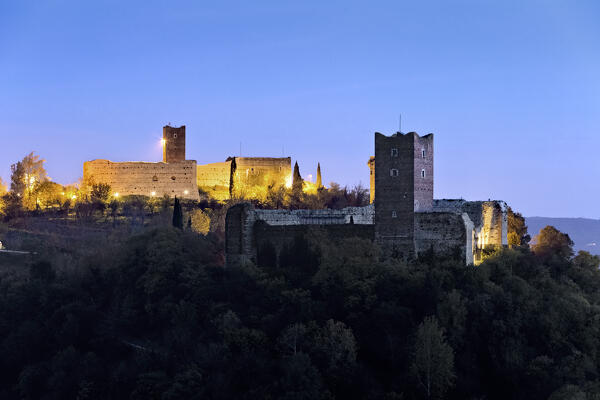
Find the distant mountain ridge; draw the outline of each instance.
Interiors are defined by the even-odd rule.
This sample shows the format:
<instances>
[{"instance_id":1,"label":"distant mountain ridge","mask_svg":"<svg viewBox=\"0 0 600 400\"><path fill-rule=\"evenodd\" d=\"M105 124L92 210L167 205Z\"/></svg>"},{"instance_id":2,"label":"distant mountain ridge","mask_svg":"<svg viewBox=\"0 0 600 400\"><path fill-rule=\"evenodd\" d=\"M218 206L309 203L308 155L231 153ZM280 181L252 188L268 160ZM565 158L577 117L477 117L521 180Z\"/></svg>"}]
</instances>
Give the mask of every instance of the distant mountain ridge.
<instances>
[{"instance_id":1,"label":"distant mountain ridge","mask_svg":"<svg viewBox=\"0 0 600 400\"><path fill-rule=\"evenodd\" d=\"M575 251L584 250L596 255L600 255L600 220L596 219L578 218L563 218L541 217L526 217L526 223L528 227L528 231L532 238L539 233L541 229L548 225L552 226L564 233L568 234L575 244L574 247Z\"/></svg>"}]
</instances>

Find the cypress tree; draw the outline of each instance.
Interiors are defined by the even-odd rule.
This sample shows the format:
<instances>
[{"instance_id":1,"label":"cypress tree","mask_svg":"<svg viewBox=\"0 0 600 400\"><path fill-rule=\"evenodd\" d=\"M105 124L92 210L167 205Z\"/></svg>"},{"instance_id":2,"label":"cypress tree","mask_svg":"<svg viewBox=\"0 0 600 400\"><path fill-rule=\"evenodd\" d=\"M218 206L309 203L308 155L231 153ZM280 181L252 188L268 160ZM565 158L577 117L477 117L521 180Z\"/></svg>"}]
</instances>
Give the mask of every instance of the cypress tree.
<instances>
[{"instance_id":1,"label":"cypress tree","mask_svg":"<svg viewBox=\"0 0 600 400\"><path fill-rule=\"evenodd\" d=\"M293 177L292 185L293 191L297 191L301 192L302 190L303 184L303 180L300 174L298 163L296 162L294 166Z\"/></svg>"},{"instance_id":2,"label":"cypress tree","mask_svg":"<svg viewBox=\"0 0 600 400\"><path fill-rule=\"evenodd\" d=\"M178 198L176 196L175 198L173 214L173 218L172 223L174 227L181 229L183 229L183 217L182 208Z\"/></svg>"},{"instance_id":3,"label":"cypress tree","mask_svg":"<svg viewBox=\"0 0 600 400\"><path fill-rule=\"evenodd\" d=\"M319 189L323 188L322 181L321 171L320 167L320 163L318 163L317 171L317 175L316 182L317 189Z\"/></svg>"}]
</instances>

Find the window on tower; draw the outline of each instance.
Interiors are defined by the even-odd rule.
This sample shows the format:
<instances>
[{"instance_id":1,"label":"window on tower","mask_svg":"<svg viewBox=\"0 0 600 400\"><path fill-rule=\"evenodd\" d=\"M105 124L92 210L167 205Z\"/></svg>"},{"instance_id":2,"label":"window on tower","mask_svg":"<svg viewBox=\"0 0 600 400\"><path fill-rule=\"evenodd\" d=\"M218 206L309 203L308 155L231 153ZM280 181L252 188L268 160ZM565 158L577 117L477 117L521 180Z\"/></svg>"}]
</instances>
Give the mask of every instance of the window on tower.
<instances>
[{"instance_id":1,"label":"window on tower","mask_svg":"<svg viewBox=\"0 0 600 400\"><path fill-rule=\"evenodd\" d=\"M398 169L391 169L390 172L390 176L395 177L399 176L398 175Z\"/></svg>"},{"instance_id":2,"label":"window on tower","mask_svg":"<svg viewBox=\"0 0 600 400\"><path fill-rule=\"evenodd\" d=\"M391 156L393 157L397 157L398 155L398 149L396 148L392 148L391 151Z\"/></svg>"},{"instance_id":3,"label":"window on tower","mask_svg":"<svg viewBox=\"0 0 600 400\"><path fill-rule=\"evenodd\" d=\"M422 158L425 158L426 156L426 150L424 149L422 149Z\"/></svg>"},{"instance_id":4,"label":"window on tower","mask_svg":"<svg viewBox=\"0 0 600 400\"><path fill-rule=\"evenodd\" d=\"M421 177L424 178L425 178L426 175L425 170L426 169L422 169L421 172Z\"/></svg>"},{"instance_id":5,"label":"window on tower","mask_svg":"<svg viewBox=\"0 0 600 400\"><path fill-rule=\"evenodd\" d=\"M392 213L392 218L397 218L397 214L395 210L393 210Z\"/></svg>"}]
</instances>

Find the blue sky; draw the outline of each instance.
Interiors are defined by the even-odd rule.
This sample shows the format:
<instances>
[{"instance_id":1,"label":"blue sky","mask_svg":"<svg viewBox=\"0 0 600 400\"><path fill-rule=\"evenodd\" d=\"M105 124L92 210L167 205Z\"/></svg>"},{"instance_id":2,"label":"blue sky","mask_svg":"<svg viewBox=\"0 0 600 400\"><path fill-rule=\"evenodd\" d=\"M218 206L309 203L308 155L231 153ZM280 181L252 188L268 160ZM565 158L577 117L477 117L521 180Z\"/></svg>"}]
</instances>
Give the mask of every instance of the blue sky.
<instances>
[{"instance_id":1,"label":"blue sky","mask_svg":"<svg viewBox=\"0 0 600 400\"><path fill-rule=\"evenodd\" d=\"M398 115L402 114L402 130L435 134L435 198L503 199L525 215L600 217L600 163L597 156L600 143L600 2L594 1L220 1L0 1L0 176L7 181L11 165L32 150L44 157L49 175L59 183L74 183L82 174L82 162L93 159L160 161L160 140L163 124L187 125L187 157L202 163L216 162L241 152L247 156L280 156L283 152L299 162L302 174L315 173L317 162L321 163L324 181L368 185L367 159L373 152L373 131L390 134L398 130Z\"/></svg>"}]
</instances>

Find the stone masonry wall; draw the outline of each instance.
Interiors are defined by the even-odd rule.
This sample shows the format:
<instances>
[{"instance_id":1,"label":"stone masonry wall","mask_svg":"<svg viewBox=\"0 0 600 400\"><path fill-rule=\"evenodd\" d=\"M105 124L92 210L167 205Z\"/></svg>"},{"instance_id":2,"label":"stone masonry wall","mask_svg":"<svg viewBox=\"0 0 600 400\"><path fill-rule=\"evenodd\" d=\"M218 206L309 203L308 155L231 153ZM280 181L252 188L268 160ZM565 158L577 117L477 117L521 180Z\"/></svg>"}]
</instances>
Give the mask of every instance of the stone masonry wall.
<instances>
[{"instance_id":1,"label":"stone masonry wall","mask_svg":"<svg viewBox=\"0 0 600 400\"><path fill-rule=\"evenodd\" d=\"M281 185L285 185L287 180L291 177L291 157L280 158L258 157L234 157L232 160L232 185L231 192L239 195L243 195L252 198L257 198L266 193L266 189L270 184Z\"/></svg>"},{"instance_id":2,"label":"stone masonry wall","mask_svg":"<svg viewBox=\"0 0 600 400\"><path fill-rule=\"evenodd\" d=\"M255 210L256 220L261 220L270 225L321 225L348 224L352 221L356 225L374 224L374 206L367 206L365 207L352 207L336 210L331 209L309 210Z\"/></svg>"},{"instance_id":3,"label":"stone masonry wall","mask_svg":"<svg viewBox=\"0 0 600 400\"><path fill-rule=\"evenodd\" d=\"M284 235L276 240L278 244L293 239L295 233L302 231L306 226L323 227L334 233L337 232L341 239L348 232L361 231L355 235L373 237L373 226L374 210L373 206L359 207L351 207L339 210L257 210L249 203L241 203L229 208L226 217L226 264L232 265L255 260L257 248L255 233L255 224L259 222L266 227L261 232L271 231L275 236ZM346 228L335 228L346 226ZM361 233L363 229L366 233Z\"/></svg>"},{"instance_id":4,"label":"stone masonry wall","mask_svg":"<svg viewBox=\"0 0 600 400\"><path fill-rule=\"evenodd\" d=\"M428 134L422 137L414 133L414 208L415 212L422 212L432 210L433 204L433 200L434 172L433 167L434 161L433 134Z\"/></svg>"},{"instance_id":5,"label":"stone masonry wall","mask_svg":"<svg viewBox=\"0 0 600 400\"><path fill-rule=\"evenodd\" d=\"M292 245L296 237L302 237L308 239L313 235L324 234L330 239L335 242L349 238L361 238L373 241L374 231L374 225L342 224L318 225L270 225L263 221L258 220L254 225L254 229L253 233L256 252L256 260L260 259L260 251L267 246L274 247L277 265L279 265L280 256L283 249L287 246Z\"/></svg>"},{"instance_id":6,"label":"stone masonry wall","mask_svg":"<svg viewBox=\"0 0 600 400\"><path fill-rule=\"evenodd\" d=\"M197 166L197 184L199 188L219 200L224 200L229 198L229 191L231 176L231 161L225 161L225 162L206 164Z\"/></svg>"},{"instance_id":7,"label":"stone masonry wall","mask_svg":"<svg viewBox=\"0 0 600 400\"><path fill-rule=\"evenodd\" d=\"M415 250L417 254L421 254L433 249L435 254L452 254L457 252L467 265L473 263L473 224L466 213L444 212L427 212L423 213L415 213Z\"/></svg>"},{"instance_id":8,"label":"stone masonry wall","mask_svg":"<svg viewBox=\"0 0 600 400\"><path fill-rule=\"evenodd\" d=\"M196 161L190 160L172 163L136 162L113 162L106 160L92 160L84 163L84 181L89 182L109 184L113 193L118 193L122 196L131 195L160 196L166 194L171 197L175 197L199 200L196 173Z\"/></svg>"},{"instance_id":9,"label":"stone masonry wall","mask_svg":"<svg viewBox=\"0 0 600 400\"><path fill-rule=\"evenodd\" d=\"M369 166L370 178L370 203L372 204L375 198L375 157L371 156L367 164Z\"/></svg>"},{"instance_id":10,"label":"stone masonry wall","mask_svg":"<svg viewBox=\"0 0 600 400\"><path fill-rule=\"evenodd\" d=\"M163 127L163 162L168 163L185 161L186 129L185 125L178 127L172 127L167 125Z\"/></svg>"},{"instance_id":11,"label":"stone masonry wall","mask_svg":"<svg viewBox=\"0 0 600 400\"><path fill-rule=\"evenodd\" d=\"M460 199L442 199L440 200L434 200L434 211L463 212L467 213L474 225L474 246L476 250L481 250L491 246L500 246L507 245L507 206L505 202L501 201L468 201Z\"/></svg>"},{"instance_id":12,"label":"stone masonry wall","mask_svg":"<svg viewBox=\"0 0 600 400\"><path fill-rule=\"evenodd\" d=\"M385 254L397 257L411 258L414 252L414 184L415 180L414 161L414 137L417 133L399 133L389 136L375 132L375 235Z\"/></svg>"}]
</instances>

